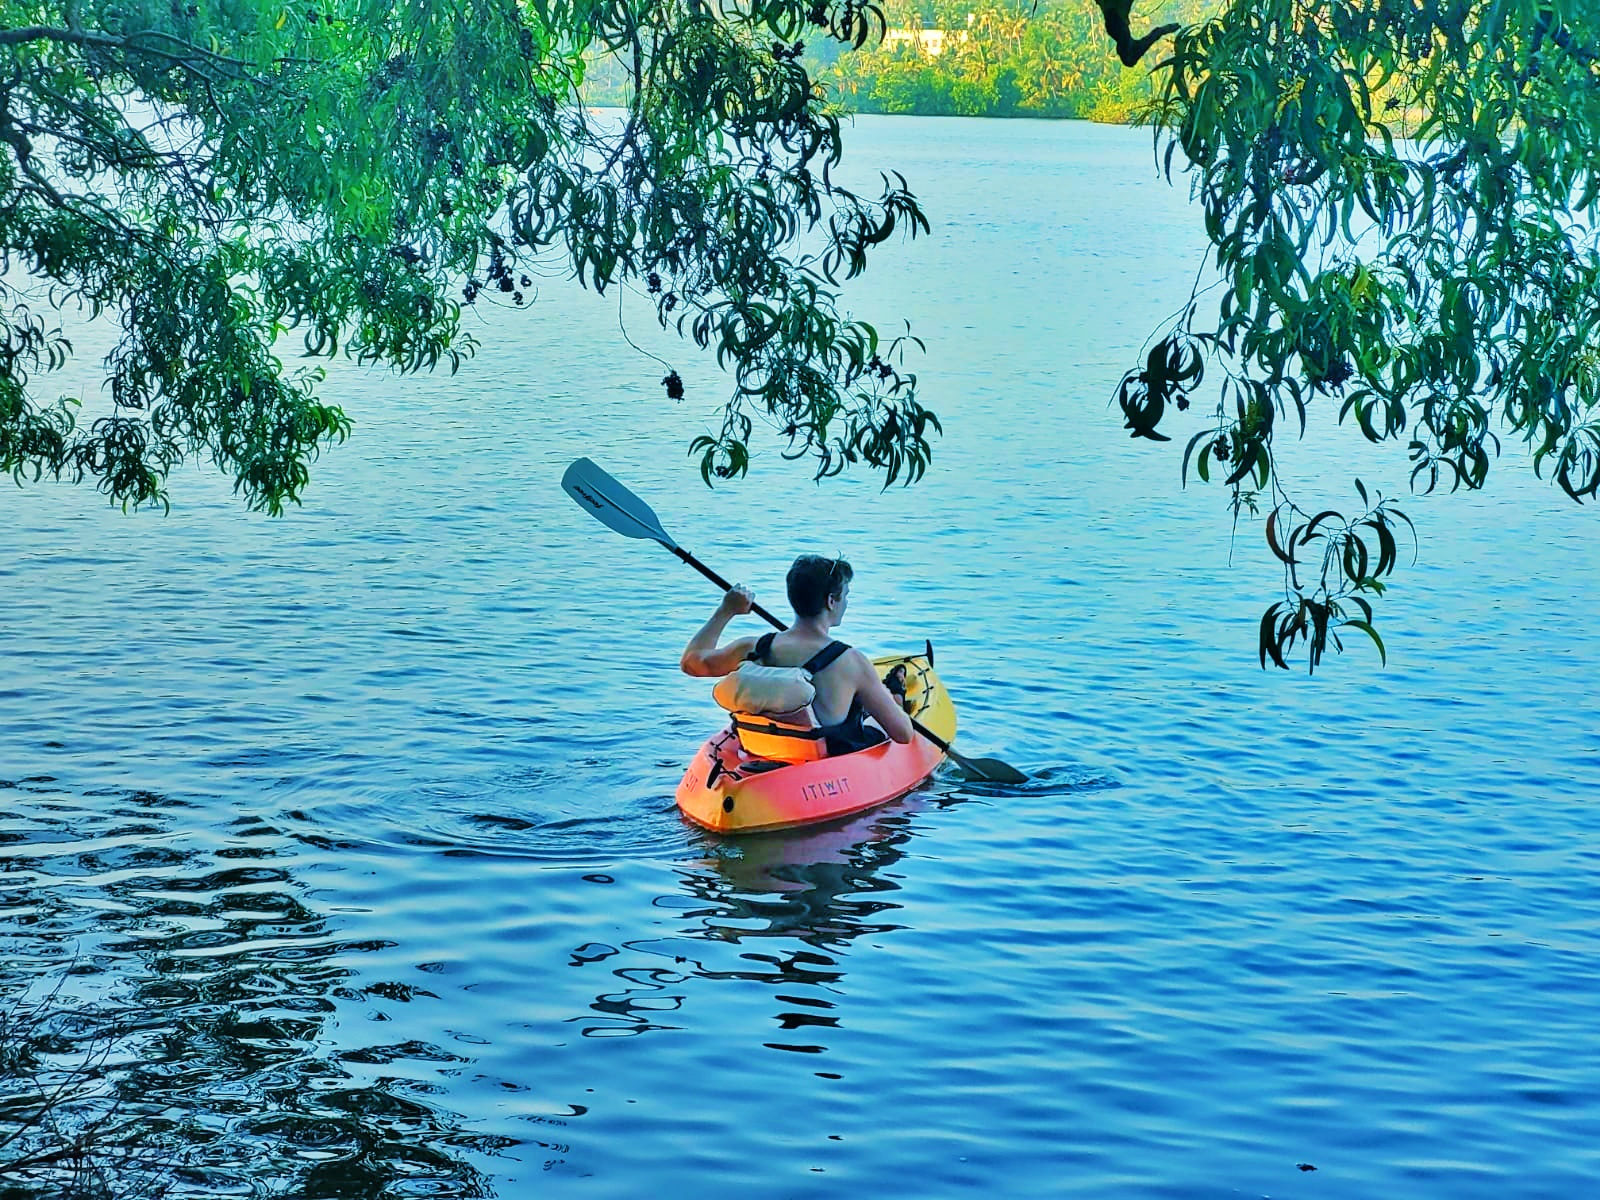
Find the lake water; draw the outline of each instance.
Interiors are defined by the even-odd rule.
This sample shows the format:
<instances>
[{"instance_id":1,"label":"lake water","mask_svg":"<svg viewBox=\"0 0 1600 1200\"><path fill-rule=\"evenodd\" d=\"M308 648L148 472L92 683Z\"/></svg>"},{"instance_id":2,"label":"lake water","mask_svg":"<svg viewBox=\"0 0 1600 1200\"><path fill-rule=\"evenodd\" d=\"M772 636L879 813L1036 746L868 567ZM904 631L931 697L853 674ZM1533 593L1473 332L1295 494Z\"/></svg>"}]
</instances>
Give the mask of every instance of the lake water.
<instances>
[{"instance_id":1,"label":"lake water","mask_svg":"<svg viewBox=\"0 0 1600 1200\"><path fill-rule=\"evenodd\" d=\"M1578 1197L1600 1174L1600 755L1596 727L1600 569L1591 516L1505 459L1484 495L1409 500L1422 540L1379 609L1389 666L1364 642L1311 677L1257 669L1254 625L1277 583L1256 522L1232 531L1220 490L1178 486L1179 448L1130 443L1108 398L1147 336L1183 299L1203 252L1185 195L1156 181L1147 132L1069 124L878 118L855 125L848 167L903 169L936 222L933 236L883 253L850 304L888 329L903 317L929 342L919 373L949 432L924 483L883 494L866 475L815 486L766 442L748 481L709 492L682 451L723 393L714 368L655 332L640 300L623 310L631 336L684 372L689 398L666 401L659 366L620 339L616 304L546 279L530 312L483 311L480 355L458 375L403 380L341 366L327 388L356 421L355 440L320 460L304 508L275 521L242 512L223 481L183 471L170 515L123 515L86 488L5 491L0 696L0 997L38 1051L37 1080L82 1071L70 1120L104 1105L114 1084L179 1195L673 1197L965 1196L1450 1198ZM874 651L934 642L970 754L1000 755L1037 777L1017 792L965 786L954 775L840 828L723 842L685 825L672 804L681 769L718 720L705 686L676 672L677 652L716 600L704 581L653 545L610 535L560 493L561 470L589 454L650 501L678 540L776 606L795 552L846 553L857 570L846 637ZM1376 453L1321 420L1322 439L1285 455L1284 469L1307 502L1353 506L1352 477L1403 494L1404 451Z\"/></svg>"}]
</instances>

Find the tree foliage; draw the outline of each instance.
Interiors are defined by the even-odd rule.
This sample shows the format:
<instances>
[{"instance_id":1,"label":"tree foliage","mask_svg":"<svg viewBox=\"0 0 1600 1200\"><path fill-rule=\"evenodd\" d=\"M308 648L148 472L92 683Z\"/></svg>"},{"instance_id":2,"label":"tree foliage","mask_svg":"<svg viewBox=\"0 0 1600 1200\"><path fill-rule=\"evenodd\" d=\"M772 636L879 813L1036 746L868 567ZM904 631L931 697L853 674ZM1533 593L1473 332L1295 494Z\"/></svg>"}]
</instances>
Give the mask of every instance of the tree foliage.
<instances>
[{"instance_id":1,"label":"tree foliage","mask_svg":"<svg viewBox=\"0 0 1600 1200\"><path fill-rule=\"evenodd\" d=\"M1600 185L1600 8L1567 0L1228 0L1214 17L1181 29L1153 67L1160 94L1151 114L1166 171L1188 172L1202 212L1215 270L1117 393L1132 436L1165 441L1172 426L1188 423L1184 470L1228 487L1235 512L1267 506L1266 540L1285 571L1285 594L1262 618L1261 659L1284 667L1287 651L1302 641L1312 668L1343 627L1377 639L1370 603L1396 565L1400 511L1356 482L1360 508L1351 515L1303 510L1278 479L1274 446L1280 428L1303 429L1311 406L1332 406L1370 442L1405 441L1415 488L1481 488L1504 435L1528 446L1533 467L1578 502L1600 495L1600 252L1594 229ZM1184 416L1206 375L1222 376L1215 400Z\"/></svg>"},{"instance_id":2,"label":"tree foliage","mask_svg":"<svg viewBox=\"0 0 1600 1200\"><path fill-rule=\"evenodd\" d=\"M407 371L455 363L474 347L460 326L464 304L524 302L530 262L554 257L595 290L637 289L661 321L715 354L734 382L721 428L694 444L707 480L744 472L757 419L825 475L864 462L891 482L921 475L938 421L920 402L895 340L840 312L837 291L888 237L927 228L905 180L886 171L879 195L856 195L833 179L842 149L839 119L803 58L806 37L861 50L888 28L873 0L334 0L0 0L0 465L21 481L46 475L91 480L121 503L164 502L171 467L199 455L229 474L248 503L274 512L299 499L319 448L348 434L349 418L318 395L315 359L340 352ZM1300 507L1276 471L1275 434L1326 405L1373 442L1405 441L1416 487L1481 488L1504 435L1526 443L1534 466L1578 502L1600 495L1600 250L1593 231L1600 186L1600 10L1578 0L1220 0L1215 14L1175 27L1123 0L1095 0L1111 60L1152 66L1158 153L1169 174L1187 173L1200 204L1214 269L1117 393L1130 432L1159 441L1186 421L1184 468L1227 488L1235 513L1268 507L1268 547L1285 568L1285 593L1261 621L1263 663L1304 643L1312 667L1343 629L1377 638L1371 604L1396 566L1404 515L1363 487L1350 515ZM41 395L71 349L51 322L52 307L80 308L121 331L105 365L109 412L89 420ZM1052 17L987 1L968 10L985 32L964 54L1037 46ZM972 95L1027 106L1032 76L985 60L963 83ZM598 62L621 74L621 114L583 105L584 75Z\"/></svg>"},{"instance_id":3,"label":"tree foliage","mask_svg":"<svg viewBox=\"0 0 1600 1200\"><path fill-rule=\"evenodd\" d=\"M857 0L708 5L698 0L313 0L295 6L273 0L0 0L0 467L20 481L48 476L91 481L122 504L167 503L166 478L177 462L199 455L229 474L248 504L275 512L300 498L318 449L349 434L350 418L318 396L315 359L339 353L408 371L458 363L474 346L460 326L463 304L524 302L530 261L557 257L591 288L635 287L651 298L661 319L715 352L734 380L721 431L698 446L708 478L744 471L754 414L777 422L795 456L812 455L821 474L861 461L906 481L925 469L936 418L919 404L894 342L837 311L836 283L861 271L873 246L927 223L901 180L886 175L881 196L860 196L833 183L840 131L788 44L803 29L859 44L882 22ZM75 402L44 398L71 348L51 318L63 306L116 322L120 336L105 362L108 412L80 420ZM589 112L579 100L585 63L597 53L625 62L632 85L625 119Z\"/></svg>"}]
</instances>

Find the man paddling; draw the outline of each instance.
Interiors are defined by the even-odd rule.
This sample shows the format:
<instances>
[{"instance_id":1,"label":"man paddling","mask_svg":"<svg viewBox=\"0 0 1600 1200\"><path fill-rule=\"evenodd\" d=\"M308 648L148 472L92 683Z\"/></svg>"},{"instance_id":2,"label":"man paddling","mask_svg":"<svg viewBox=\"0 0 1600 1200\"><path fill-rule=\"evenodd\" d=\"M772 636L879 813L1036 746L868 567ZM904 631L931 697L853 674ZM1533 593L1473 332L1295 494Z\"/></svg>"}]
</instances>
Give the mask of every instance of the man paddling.
<instances>
[{"instance_id":1,"label":"man paddling","mask_svg":"<svg viewBox=\"0 0 1600 1200\"><path fill-rule=\"evenodd\" d=\"M796 618L788 630L717 644L733 617L752 611L754 594L739 583L726 591L714 613L688 643L679 662L684 673L696 677L721 677L748 660L766 666L803 667L810 673L816 693L811 708L824 733L829 756L866 748L888 737L898 743L910 743L914 733L912 722L864 653L832 638L829 631L843 622L853 570L843 557L831 560L817 555L802 555L791 565L786 580L788 597ZM865 724L869 715L878 728Z\"/></svg>"}]
</instances>

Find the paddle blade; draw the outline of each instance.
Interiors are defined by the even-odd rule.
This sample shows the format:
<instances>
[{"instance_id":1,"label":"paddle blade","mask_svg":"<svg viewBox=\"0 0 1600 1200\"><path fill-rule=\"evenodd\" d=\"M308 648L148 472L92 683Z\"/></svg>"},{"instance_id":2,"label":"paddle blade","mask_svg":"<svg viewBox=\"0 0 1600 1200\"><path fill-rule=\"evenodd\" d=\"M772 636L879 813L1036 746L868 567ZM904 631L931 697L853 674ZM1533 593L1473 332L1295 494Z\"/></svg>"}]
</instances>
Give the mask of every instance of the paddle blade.
<instances>
[{"instance_id":1,"label":"paddle blade","mask_svg":"<svg viewBox=\"0 0 1600 1200\"><path fill-rule=\"evenodd\" d=\"M1027 776L1015 768L999 760L991 758L969 758L957 752L948 741L940 737L913 718L912 725L915 731L931 742L947 755L960 769L965 779L971 781L1017 785L1029 782ZM927 647L931 664L931 641Z\"/></svg>"},{"instance_id":2,"label":"paddle blade","mask_svg":"<svg viewBox=\"0 0 1600 1200\"><path fill-rule=\"evenodd\" d=\"M991 758L970 758L958 755L951 751L950 757L962 771L964 778L970 781L985 782L1013 785L1020 785L1028 782L1028 777L1017 769L1002 761Z\"/></svg>"},{"instance_id":3,"label":"paddle blade","mask_svg":"<svg viewBox=\"0 0 1600 1200\"><path fill-rule=\"evenodd\" d=\"M567 469L562 479L562 488L582 507L603 524L627 537L655 540L670 549L676 548L676 543L665 531L649 506L587 457L575 460Z\"/></svg>"}]
</instances>

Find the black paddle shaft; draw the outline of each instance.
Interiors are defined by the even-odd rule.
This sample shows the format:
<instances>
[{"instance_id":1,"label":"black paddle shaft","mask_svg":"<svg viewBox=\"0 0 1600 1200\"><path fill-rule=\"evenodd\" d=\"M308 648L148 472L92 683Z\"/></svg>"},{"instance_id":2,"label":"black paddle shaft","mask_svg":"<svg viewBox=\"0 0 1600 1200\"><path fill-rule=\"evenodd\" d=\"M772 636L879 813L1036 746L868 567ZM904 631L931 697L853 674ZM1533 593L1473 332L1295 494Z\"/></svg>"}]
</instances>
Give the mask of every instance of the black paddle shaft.
<instances>
[{"instance_id":1,"label":"black paddle shaft","mask_svg":"<svg viewBox=\"0 0 1600 1200\"><path fill-rule=\"evenodd\" d=\"M684 562L694 568L725 592L732 590L733 585L681 547L674 545L668 548ZM779 630L785 630L787 625L759 604L753 604L752 611Z\"/></svg>"}]
</instances>

